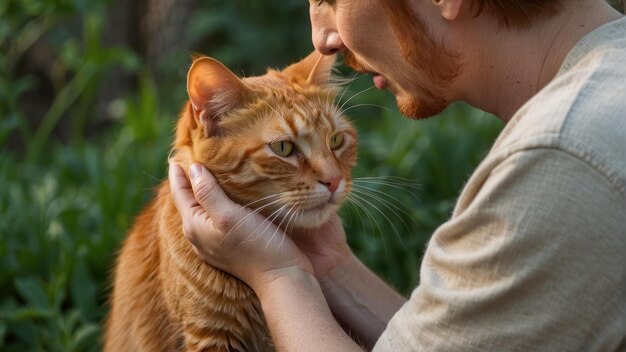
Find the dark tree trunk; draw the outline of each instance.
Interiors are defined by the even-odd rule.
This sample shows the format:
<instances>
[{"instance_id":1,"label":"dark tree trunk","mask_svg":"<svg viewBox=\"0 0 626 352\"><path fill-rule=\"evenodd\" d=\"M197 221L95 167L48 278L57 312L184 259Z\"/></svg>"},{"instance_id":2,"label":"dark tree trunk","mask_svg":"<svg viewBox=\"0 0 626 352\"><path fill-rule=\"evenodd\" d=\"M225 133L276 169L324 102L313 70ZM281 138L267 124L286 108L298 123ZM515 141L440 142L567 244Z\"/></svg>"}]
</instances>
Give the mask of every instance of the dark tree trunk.
<instances>
[{"instance_id":1,"label":"dark tree trunk","mask_svg":"<svg viewBox=\"0 0 626 352\"><path fill-rule=\"evenodd\" d=\"M184 29L188 28L188 23L195 7L196 0L141 0L141 25L143 45L142 51L152 72L156 72L172 54L189 49L185 47L186 43L181 39L185 37Z\"/></svg>"}]
</instances>

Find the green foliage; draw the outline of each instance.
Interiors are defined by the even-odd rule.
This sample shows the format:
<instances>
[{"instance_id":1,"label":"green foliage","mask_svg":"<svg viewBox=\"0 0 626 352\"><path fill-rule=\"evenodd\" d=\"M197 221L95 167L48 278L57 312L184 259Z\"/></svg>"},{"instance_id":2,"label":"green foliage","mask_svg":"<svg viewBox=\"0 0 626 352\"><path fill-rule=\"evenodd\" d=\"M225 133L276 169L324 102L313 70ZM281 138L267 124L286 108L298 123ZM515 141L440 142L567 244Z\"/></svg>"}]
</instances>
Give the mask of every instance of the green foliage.
<instances>
[{"instance_id":1,"label":"green foliage","mask_svg":"<svg viewBox=\"0 0 626 352\"><path fill-rule=\"evenodd\" d=\"M49 159L36 165L17 162L14 155L4 152L0 154L0 184L4 185L0 197L0 266L0 283L2 288L0 321L5 330L5 336L16 350L82 351L99 349L93 343L100 332L100 324L106 311L105 300L109 287L109 273L117 249L138 210L151 196L151 190L164 175L169 144L170 122L154 113L155 107L154 91L149 85L145 85L136 101L127 101L131 112L126 123L105 134L100 142L87 144L83 149L58 145L47 155ZM148 100L149 106L142 105Z\"/></svg>"},{"instance_id":2,"label":"green foliage","mask_svg":"<svg viewBox=\"0 0 626 352\"><path fill-rule=\"evenodd\" d=\"M23 141L28 142L27 161L32 163L38 161L53 130L63 116L70 116L72 126L76 127L73 134L75 141L82 142L84 132L79 128L85 126L85 121L91 114L80 107L94 102L95 87L100 80L100 76L114 65L120 65L130 70L136 70L139 64L136 54L124 47L110 47L104 48L100 45L102 34L103 10L106 1L13 1L9 0L0 5L0 45L3 49L0 53L0 115L8 117L0 125L0 144L2 144L13 129L18 127ZM33 75L14 77L14 73L24 54L38 40L47 41L55 50L55 62L50 64L57 72L70 74L57 74L54 84L57 88L52 102L35 131L31 131L20 108L19 99L22 95L38 83ZM75 23L76 16L80 16L80 25ZM81 38L75 34L76 30L83 34ZM79 99L82 104L75 104Z\"/></svg>"},{"instance_id":3,"label":"green foliage","mask_svg":"<svg viewBox=\"0 0 626 352\"><path fill-rule=\"evenodd\" d=\"M119 245L140 209L152 196L152 191L165 175L173 124L185 94L184 73L189 63L186 53L174 55L166 71L178 73L176 82L156 86L154 73L149 73L140 55L125 47L104 47L100 44L107 1L66 0L30 1L0 1L0 192L0 349L8 351L97 351L110 287L110 272ZM491 144L501 125L494 119L483 117L481 112L459 105L451 106L440 118L414 122L398 115L391 95L369 89L372 79L365 77L354 80L340 102L357 126L360 134L359 164L354 173L363 189L353 198L365 208L352 204L341 209L351 246L359 257L406 294L417 284L423 247L435 228L448 218L460 189ZM300 0L277 2L258 1L211 1L198 9L189 25L187 43L193 43L192 38L203 38L212 45L190 47L223 60L229 67L258 75L266 66L281 67L307 54L311 50L306 7ZM15 73L24 54L39 39L55 47L53 67L64 73L55 80L53 98L35 129L27 122L23 97L42 83L35 75ZM114 101L121 118L108 123L107 128L86 139L86 123L94 113L97 92L103 78L115 67L136 73L139 83L134 95ZM61 121L69 120L70 138L62 143L53 132Z\"/></svg>"}]
</instances>

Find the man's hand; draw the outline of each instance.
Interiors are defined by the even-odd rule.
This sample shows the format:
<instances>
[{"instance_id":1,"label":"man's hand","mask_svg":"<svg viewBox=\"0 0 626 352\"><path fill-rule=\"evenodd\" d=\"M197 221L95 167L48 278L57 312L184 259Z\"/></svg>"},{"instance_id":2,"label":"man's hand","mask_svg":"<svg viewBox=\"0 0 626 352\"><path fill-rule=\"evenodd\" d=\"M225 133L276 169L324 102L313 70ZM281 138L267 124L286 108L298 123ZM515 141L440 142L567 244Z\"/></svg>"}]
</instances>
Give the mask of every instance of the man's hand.
<instances>
[{"instance_id":1,"label":"man's hand","mask_svg":"<svg viewBox=\"0 0 626 352\"><path fill-rule=\"evenodd\" d=\"M313 266L315 275L318 280L322 280L324 278L343 261L351 257L351 251L346 241L345 231L337 214L332 214L328 221L318 228L294 231L290 236L300 250L305 254Z\"/></svg>"},{"instance_id":2,"label":"man's hand","mask_svg":"<svg viewBox=\"0 0 626 352\"><path fill-rule=\"evenodd\" d=\"M262 291L267 284L280 276L294 272L306 272L312 274L313 270L311 263L288 236L279 228L260 215L231 201L222 190L215 179L205 167L199 164L193 164L189 171L191 181L177 164L170 164L169 173L169 181L175 204L182 217L184 232L187 238L194 246L197 253L208 263L237 277L246 283L256 292Z\"/></svg>"}]
</instances>

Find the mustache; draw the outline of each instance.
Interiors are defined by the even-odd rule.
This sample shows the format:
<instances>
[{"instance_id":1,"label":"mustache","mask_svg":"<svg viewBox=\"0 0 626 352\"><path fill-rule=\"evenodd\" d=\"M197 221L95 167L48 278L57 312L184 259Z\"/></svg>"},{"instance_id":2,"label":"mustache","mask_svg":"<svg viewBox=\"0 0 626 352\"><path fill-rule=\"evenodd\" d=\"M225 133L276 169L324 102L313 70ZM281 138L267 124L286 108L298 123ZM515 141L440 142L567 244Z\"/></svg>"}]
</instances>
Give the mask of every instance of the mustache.
<instances>
[{"instance_id":1,"label":"mustache","mask_svg":"<svg viewBox=\"0 0 626 352\"><path fill-rule=\"evenodd\" d=\"M359 63L354 54L350 51L346 49L344 49L343 56L343 60L345 65L349 67L358 72L365 73L373 73L373 71L372 71L365 66L360 63Z\"/></svg>"}]
</instances>

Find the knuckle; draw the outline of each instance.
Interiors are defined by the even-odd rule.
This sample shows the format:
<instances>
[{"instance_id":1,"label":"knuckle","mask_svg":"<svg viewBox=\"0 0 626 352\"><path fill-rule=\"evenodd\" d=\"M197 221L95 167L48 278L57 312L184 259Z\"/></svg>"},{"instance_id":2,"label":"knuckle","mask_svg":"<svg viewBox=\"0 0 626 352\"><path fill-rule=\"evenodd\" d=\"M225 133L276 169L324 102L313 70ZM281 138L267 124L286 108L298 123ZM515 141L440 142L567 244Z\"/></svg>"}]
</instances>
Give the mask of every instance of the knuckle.
<instances>
[{"instance_id":1,"label":"knuckle","mask_svg":"<svg viewBox=\"0 0 626 352\"><path fill-rule=\"evenodd\" d=\"M195 196L197 201L201 204L203 204L209 201L211 194L215 191L216 187L217 186L215 182L209 181L202 181L196 185Z\"/></svg>"},{"instance_id":2,"label":"knuckle","mask_svg":"<svg viewBox=\"0 0 626 352\"><path fill-rule=\"evenodd\" d=\"M224 214L220 214L213 219L214 225L217 229L222 231L226 231L232 228L234 220L233 216L232 215L223 213Z\"/></svg>"}]
</instances>

